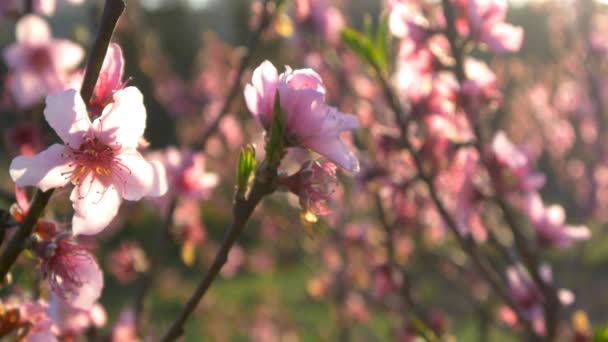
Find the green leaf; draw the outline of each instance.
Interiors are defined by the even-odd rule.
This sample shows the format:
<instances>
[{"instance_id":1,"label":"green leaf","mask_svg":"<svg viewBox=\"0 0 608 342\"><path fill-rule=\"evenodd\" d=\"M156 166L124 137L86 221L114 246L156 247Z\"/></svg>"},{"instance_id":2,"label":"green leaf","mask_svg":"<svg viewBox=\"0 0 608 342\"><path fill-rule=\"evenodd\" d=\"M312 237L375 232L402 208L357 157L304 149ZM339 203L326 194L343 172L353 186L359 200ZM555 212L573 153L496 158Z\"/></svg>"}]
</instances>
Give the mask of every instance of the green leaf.
<instances>
[{"instance_id":1,"label":"green leaf","mask_svg":"<svg viewBox=\"0 0 608 342\"><path fill-rule=\"evenodd\" d=\"M237 169L236 194L237 198L246 198L248 192L251 184L254 178L256 167L255 151L255 147L253 144L249 144L242 148L240 153L239 158Z\"/></svg>"},{"instance_id":2,"label":"green leaf","mask_svg":"<svg viewBox=\"0 0 608 342\"><path fill-rule=\"evenodd\" d=\"M378 50L371 38L357 31L350 28L342 29L341 35L342 39L346 46L347 46L361 58L365 61L378 73L385 73L387 68L386 62Z\"/></svg>"},{"instance_id":3,"label":"green leaf","mask_svg":"<svg viewBox=\"0 0 608 342\"><path fill-rule=\"evenodd\" d=\"M268 166L275 169L279 166L280 162L285 154L285 147L286 115L281 108L280 103L280 93L277 91L274 104L272 121L268 138L266 144L266 161Z\"/></svg>"},{"instance_id":4,"label":"green leaf","mask_svg":"<svg viewBox=\"0 0 608 342\"><path fill-rule=\"evenodd\" d=\"M602 327L604 328L599 328L594 331L592 342L608 342L608 327Z\"/></svg>"},{"instance_id":5,"label":"green leaf","mask_svg":"<svg viewBox=\"0 0 608 342\"><path fill-rule=\"evenodd\" d=\"M389 63L388 56L390 56L389 52L390 46L390 41L388 32L389 26L388 20L388 16L383 16L380 21L380 23L376 35L375 44L378 55L379 54L380 58L386 67Z\"/></svg>"}]
</instances>

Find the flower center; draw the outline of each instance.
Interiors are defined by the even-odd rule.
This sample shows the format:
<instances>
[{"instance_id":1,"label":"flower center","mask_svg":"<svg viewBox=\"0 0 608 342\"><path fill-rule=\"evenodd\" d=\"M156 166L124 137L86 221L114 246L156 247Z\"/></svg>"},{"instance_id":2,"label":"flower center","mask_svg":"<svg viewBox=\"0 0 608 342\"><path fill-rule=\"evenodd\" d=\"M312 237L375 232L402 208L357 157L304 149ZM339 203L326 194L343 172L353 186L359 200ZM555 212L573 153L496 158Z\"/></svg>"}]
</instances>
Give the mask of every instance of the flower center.
<instances>
[{"instance_id":1,"label":"flower center","mask_svg":"<svg viewBox=\"0 0 608 342\"><path fill-rule=\"evenodd\" d=\"M80 185L84 179L91 175L91 181L97 178L104 184L112 183L117 184L116 180L120 183L125 183L124 177L119 171L132 172L123 164L118 156L121 145L110 146L99 140L95 135L91 134L84 137L83 141L77 149L67 145L67 154L63 156L71 160L69 166L73 168L69 171L62 174L66 177L75 185Z\"/></svg>"},{"instance_id":2,"label":"flower center","mask_svg":"<svg viewBox=\"0 0 608 342\"><path fill-rule=\"evenodd\" d=\"M29 57L29 64L37 71L41 71L47 68L50 64L50 57L48 51L44 48L35 48L31 53Z\"/></svg>"}]
</instances>

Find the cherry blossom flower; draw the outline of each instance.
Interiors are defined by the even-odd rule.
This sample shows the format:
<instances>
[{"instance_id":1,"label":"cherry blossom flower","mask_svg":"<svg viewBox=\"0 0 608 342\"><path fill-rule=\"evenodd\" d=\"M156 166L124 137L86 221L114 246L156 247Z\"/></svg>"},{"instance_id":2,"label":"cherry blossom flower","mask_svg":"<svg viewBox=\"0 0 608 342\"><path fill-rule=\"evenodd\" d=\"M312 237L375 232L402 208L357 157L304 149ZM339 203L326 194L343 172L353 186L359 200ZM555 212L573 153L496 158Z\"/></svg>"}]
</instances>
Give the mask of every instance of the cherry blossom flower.
<instances>
[{"instance_id":1,"label":"cherry blossom flower","mask_svg":"<svg viewBox=\"0 0 608 342\"><path fill-rule=\"evenodd\" d=\"M466 21L468 28L464 25L457 25L462 31L466 31L473 38L487 45L490 50L497 53L514 52L519 50L522 44L523 38L523 29L504 22L507 10L507 4L506 0L456 0L462 14L466 15ZM462 24L463 18L459 18Z\"/></svg>"},{"instance_id":2,"label":"cherry blossom flower","mask_svg":"<svg viewBox=\"0 0 608 342\"><path fill-rule=\"evenodd\" d=\"M543 186L545 182L545 175L533 171L530 161L525 153L511 142L503 131L498 131L494 137L487 155L487 163L495 188L499 192L510 192L519 191L525 193L535 192Z\"/></svg>"},{"instance_id":3,"label":"cherry blossom flower","mask_svg":"<svg viewBox=\"0 0 608 342\"><path fill-rule=\"evenodd\" d=\"M343 15L337 8L330 5L328 0L294 0L295 19L298 24L310 24L314 30L320 33L327 42L334 46L336 46L340 41L340 32L345 26L345 21Z\"/></svg>"},{"instance_id":4,"label":"cherry blossom flower","mask_svg":"<svg viewBox=\"0 0 608 342\"><path fill-rule=\"evenodd\" d=\"M587 240L591 237L591 233L588 227L584 226L574 226L565 224L565 212L562 206L556 205L551 205L546 208L537 192L527 196L527 204L525 208L533 226L537 233L538 241L541 246L554 246L560 248L566 248L576 241L580 241Z\"/></svg>"},{"instance_id":5,"label":"cherry blossom flower","mask_svg":"<svg viewBox=\"0 0 608 342\"><path fill-rule=\"evenodd\" d=\"M3 50L3 57L12 74L9 80L8 88L19 108L26 108L35 104L46 95L62 91L69 85L71 72L75 69L84 57L84 50L79 46L67 40L61 39L53 39L48 24L42 19L35 15L26 15L18 21L16 28L16 42Z\"/></svg>"},{"instance_id":6,"label":"cherry blossom flower","mask_svg":"<svg viewBox=\"0 0 608 342\"><path fill-rule=\"evenodd\" d=\"M119 247L110 253L107 264L109 272L121 283L128 283L134 280L139 272L145 272L148 268L148 261L144 252L136 241L122 241Z\"/></svg>"},{"instance_id":7,"label":"cherry blossom flower","mask_svg":"<svg viewBox=\"0 0 608 342\"><path fill-rule=\"evenodd\" d=\"M102 272L98 265L95 257L86 249L64 235L60 235L51 240L38 243L34 249L42 261L41 269L50 287L51 291L68 304L78 309L87 310L91 309L101 295L101 291L103 287L103 277Z\"/></svg>"},{"instance_id":8,"label":"cherry blossom flower","mask_svg":"<svg viewBox=\"0 0 608 342\"><path fill-rule=\"evenodd\" d=\"M535 331L539 335L544 336L546 332L545 326L543 306L545 299L543 293L535 284L532 278L522 265L515 265L507 268L506 272L510 295L516 303L521 309L526 318L530 320ZM575 298L573 293L566 289L558 289L557 293L559 301L563 305L569 305L573 303ZM503 307L500 311L501 318L507 323L513 325L517 324L517 318L510 308ZM551 268L547 265L541 265L539 270L540 276L546 283L553 283L553 278Z\"/></svg>"},{"instance_id":9,"label":"cherry blossom flower","mask_svg":"<svg viewBox=\"0 0 608 342\"><path fill-rule=\"evenodd\" d=\"M390 31L393 35L401 39L411 41L417 47L424 43L429 36L428 28L429 24L425 17L418 13L418 9L411 3L396 2L390 3L389 24Z\"/></svg>"},{"instance_id":10,"label":"cherry blossom flower","mask_svg":"<svg viewBox=\"0 0 608 342\"><path fill-rule=\"evenodd\" d=\"M107 106L101 116L91 123L84 102L77 91L72 89L56 95L48 95L44 115L47 121L66 145L55 144L33 157L18 157L13 160L10 167L10 175L18 186L35 186L44 191L71 183L75 185L70 197L75 211L72 223L73 234L96 234L106 227L116 215L123 198L134 201L146 196L160 196L167 191L166 177L162 164L145 160L136 149L145 129L146 112L143 102L142 95L136 87L128 87L113 94L113 103Z\"/></svg>"},{"instance_id":11,"label":"cherry blossom flower","mask_svg":"<svg viewBox=\"0 0 608 342\"><path fill-rule=\"evenodd\" d=\"M161 152L148 153L148 159L161 162L165 168L168 180L170 192L193 199L207 199L210 195L212 190L217 186L219 179L217 174L205 171L205 157L201 154L190 150L180 151L174 147L170 147Z\"/></svg>"},{"instance_id":12,"label":"cherry blossom flower","mask_svg":"<svg viewBox=\"0 0 608 342\"><path fill-rule=\"evenodd\" d=\"M327 206L327 202L334 191L334 188L337 183L336 172L336 167L333 163L321 160L309 160L302 164L300 170L294 174L282 180L282 186L299 197L299 201L302 208L303 213L309 213L313 215L326 215L330 212Z\"/></svg>"},{"instance_id":13,"label":"cherry blossom flower","mask_svg":"<svg viewBox=\"0 0 608 342\"><path fill-rule=\"evenodd\" d=\"M286 139L289 146L297 146L307 148L320 154L338 165L351 172L359 172L359 163L353 152L338 138L343 131L355 129L359 126L356 117L339 112L336 108L328 106L324 101L325 95L325 86L317 73L310 69L293 70L287 66L285 73L278 75L276 68L269 61L265 61L254 71L251 84L246 85L244 93L247 105L254 117L268 130L272 120L274 99L278 90L280 96L281 108L286 114Z\"/></svg>"}]
</instances>

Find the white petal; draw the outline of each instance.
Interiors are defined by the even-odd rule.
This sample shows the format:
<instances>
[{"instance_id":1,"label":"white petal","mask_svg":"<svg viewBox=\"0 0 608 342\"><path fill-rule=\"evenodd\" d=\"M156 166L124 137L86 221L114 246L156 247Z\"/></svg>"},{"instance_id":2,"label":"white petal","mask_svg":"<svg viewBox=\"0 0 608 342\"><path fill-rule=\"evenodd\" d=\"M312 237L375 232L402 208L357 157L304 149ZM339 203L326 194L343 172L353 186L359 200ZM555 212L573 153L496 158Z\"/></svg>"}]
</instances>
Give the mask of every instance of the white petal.
<instances>
[{"instance_id":1,"label":"white petal","mask_svg":"<svg viewBox=\"0 0 608 342\"><path fill-rule=\"evenodd\" d=\"M22 17L17 23L16 28L16 40L20 43L24 43L34 45L44 43L49 41L51 37L51 32L48 24L41 17L31 14Z\"/></svg>"},{"instance_id":2,"label":"white petal","mask_svg":"<svg viewBox=\"0 0 608 342\"><path fill-rule=\"evenodd\" d=\"M100 134L99 138L109 145L119 145L127 149L135 149L140 139L143 135L146 125L146 110L143 101L143 96L137 88L133 87L129 87L118 91L113 96L113 103L105 108L101 116L93 122L95 128Z\"/></svg>"},{"instance_id":3,"label":"white petal","mask_svg":"<svg viewBox=\"0 0 608 342\"><path fill-rule=\"evenodd\" d=\"M44 110L44 116L49 124L64 142L74 148L78 148L82 140L83 134L90 130L91 124L85 104L78 91L74 89L70 89L60 93L47 96L46 101L46 106Z\"/></svg>"},{"instance_id":4,"label":"white petal","mask_svg":"<svg viewBox=\"0 0 608 342\"><path fill-rule=\"evenodd\" d=\"M68 172L74 168L69 166L70 160L64 158L65 146L58 144L54 144L47 149L32 157L19 156L12 160L10 167L10 175L18 187L30 186L34 186L46 191L52 188L65 186L70 179L63 174Z\"/></svg>"},{"instance_id":5,"label":"white petal","mask_svg":"<svg viewBox=\"0 0 608 342\"><path fill-rule=\"evenodd\" d=\"M167 182L164 168L160 162L156 161L151 163L144 159L137 151L134 150L126 153L122 153L118 156L121 166L115 170L121 174L116 177L122 184L116 184L121 190L121 194L124 199L134 201L140 200L144 196L159 196L163 194L167 191Z\"/></svg>"},{"instance_id":6,"label":"white petal","mask_svg":"<svg viewBox=\"0 0 608 342\"><path fill-rule=\"evenodd\" d=\"M70 196L75 212L72 222L72 230L74 235L82 234L87 235L97 234L107 226L113 219L116 215L122 201L116 186L110 183L107 187L98 180L90 175L83 180L81 184L75 187Z\"/></svg>"}]
</instances>

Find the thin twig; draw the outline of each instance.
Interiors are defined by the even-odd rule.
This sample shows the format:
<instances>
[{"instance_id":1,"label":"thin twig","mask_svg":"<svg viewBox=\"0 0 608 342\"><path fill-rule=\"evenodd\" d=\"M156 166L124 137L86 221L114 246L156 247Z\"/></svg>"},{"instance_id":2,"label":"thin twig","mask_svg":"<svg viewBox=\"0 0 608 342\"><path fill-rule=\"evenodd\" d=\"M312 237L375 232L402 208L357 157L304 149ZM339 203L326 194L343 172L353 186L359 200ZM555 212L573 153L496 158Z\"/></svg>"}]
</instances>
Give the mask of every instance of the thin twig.
<instances>
[{"instance_id":1,"label":"thin twig","mask_svg":"<svg viewBox=\"0 0 608 342\"><path fill-rule=\"evenodd\" d=\"M210 268L182 310L178 318L174 321L169 329L161 340L163 342L173 341L180 337L183 333L185 323L190 316L194 311L204 296L217 275L227 260L229 251L244 229L249 218L263 197L271 193L275 190L274 178L276 177L276 170L264 169L263 173L257 176L255 181L247 198L236 198L233 210L233 223L227 232L223 242Z\"/></svg>"},{"instance_id":2,"label":"thin twig","mask_svg":"<svg viewBox=\"0 0 608 342\"><path fill-rule=\"evenodd\" d=\"M133 306L137 331L141 334L142 332L144 301L155 279L156 274L160 268L164 250L170 237L170 229L173 224L174 213L177 206L177 199L174 195L170 200L170 203L162 226L159 227L158 234L154 243L154 248L151 252L152 258L148 268L144 274L142 275L137 289Z\"/></svg>"},{"instance_id":3,"label":"thin twig","mask_svg":"<svg viewBox=\"0 0 608 342\"><path fill-rule=\"evenodd\" d=\"M107 48L117 22L125 7L123 0L106 0L101 24L96 38L94 42L86 69L81 92L81 96L87 103L92 95L99 73L102 64L106 54ZM20 227L17 231L0 258L0 279L4 279L12 266L20 254L26 246L26 241L31 234L40 216L41 216L53 193L54 189L46 191L37 190L33 198L32 203Z\"/></svg>"},{"instance_id":4,"label":"thin twig","mask_svg":"<svg viewBox=\"0 0 608 342\"><path fill-rule=\"evenodd\" d=\"M244 73L253 58L253 53L256 49L261 39L262 34L269 26L272 21L273 15L276 11L276 8L271 14L269 6L272 0L265 0L263 4L263 12L258 26L248 44L245 52L240 61L233 83L217 116L202 135L201 140L193 146L193 149L198 150L204 150L209 138L215 134L222 118L228 113L231 106L236 97L241 92L241 80Z\"/></svg>"},{"instance_id":5,"label":"thin twig","mask_svg":"<svg viewBox=\"0 0 608 342\"><path fill-rule=\"evenodd\" d=\"M546 298L544 305L546 328L545 340L552 341L555 337L558 316L560 303L558 298L556 289L540 275L538 259L530 247L526 238L520 229L514 214L512 210L505 200L499 196L495 196L492 200L501 209L503 216L513 235L516 248L522 258L523 263L535 282L543 292ZM453 7L449 0L441 0L444 17L446 20L446 34L455 63L455 74L458 82L461 86L466 80L466 76L464 68L462 49L458 41L458 34L455 27L455 19ZM479 123L473 119L477 117L474 113L467 112L466 115L473 130L476 140L474 146L480 156L483 156L483 142L484 138ZM485 159L481 157L482 163L485 163Z\"/></svg>"}]
</instances>

